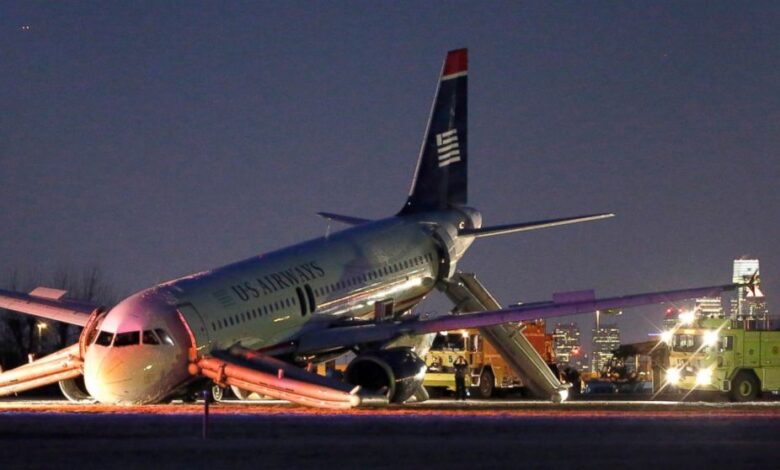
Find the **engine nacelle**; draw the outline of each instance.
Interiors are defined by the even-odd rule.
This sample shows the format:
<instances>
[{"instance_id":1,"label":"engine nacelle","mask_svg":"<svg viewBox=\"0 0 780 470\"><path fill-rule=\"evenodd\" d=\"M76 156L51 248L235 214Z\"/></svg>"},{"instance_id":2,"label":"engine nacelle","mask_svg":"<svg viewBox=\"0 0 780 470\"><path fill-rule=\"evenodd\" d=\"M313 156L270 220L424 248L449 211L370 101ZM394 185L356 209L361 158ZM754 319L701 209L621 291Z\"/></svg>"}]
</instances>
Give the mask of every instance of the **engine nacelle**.
<instances>
[{"instance_id":1,"label":"engine nacelle","mask_svg":"<svg viewBox=\"0 0 780 470\"><path fill-rule=\"evenodd\" d=\"M84 383L83 375L78 377L59 381L59 387L64 396L71 402L81 403L86 402L93 402L94 400L86 390Z\"/></svg>"},{"instance_id":2,"label":"engine nacelle","mask_svg":"<svg viewBox=\"0 0 780 470\"><path fill-rule=\"evenodd\" d=\"M482 224L481 214L477 210L467 207L461 207L447 212L447 220L434 227L431 234L436 241L439 248L439 255L442 263L440 274L440 278L450 278L456 273L456 264L461 258L474 240L474 236L462 236L458 235L459 229L470 228L480 228Z\"/></svg>"},{"instance_id":3,"label":"engine nacelle","mask_svg":"<svg viewBox=\"0 0 780 470\"><path fill-rule=\"evenodd\" d=\"M350 362L345 372L345 380L352 384L361 386L364 390L383 394L387 396L390 402L397 403L402 403L412 396L422 383L426 369L425 362L408 347L397 347L388 349L369 352L360 355Z\"/></svg>"}]
</instances>

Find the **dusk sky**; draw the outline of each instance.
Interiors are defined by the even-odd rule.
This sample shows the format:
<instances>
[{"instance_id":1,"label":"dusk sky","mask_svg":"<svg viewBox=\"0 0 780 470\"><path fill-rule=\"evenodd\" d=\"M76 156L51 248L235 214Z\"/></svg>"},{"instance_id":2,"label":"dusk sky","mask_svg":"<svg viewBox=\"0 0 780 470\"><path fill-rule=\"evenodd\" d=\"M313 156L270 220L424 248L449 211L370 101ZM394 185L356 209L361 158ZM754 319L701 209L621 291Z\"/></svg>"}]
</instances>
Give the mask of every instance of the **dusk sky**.
<instances>
[{"instance_id":1,"label":"dusk sky","mask_svg":"<svg viewBox=\"0 0 780 470\"><path fill-rule=\"evenodd\" d=\"M231 262L324 234L328 224L314 214L324 210L377 219L398 212L408 193L444 53L452 48L469 47L470 205L481 210L486 225L613 211L614 219L477 241L459 267L476 273L501 302L545 300L556 291L595 288L600 296L730 283L732 259L745 255L759 258L771 313L780 308L780 2L3 2L0 6L0 272L47 273L65 267L99 266L118 294L127 294L166 280ZM641 340L661 322L661 306L619 316L624 342ZM445 309L442 294L422 308ZM584 330L592 327L592 317L578 319Z\"/></svg>"}]
</instances>

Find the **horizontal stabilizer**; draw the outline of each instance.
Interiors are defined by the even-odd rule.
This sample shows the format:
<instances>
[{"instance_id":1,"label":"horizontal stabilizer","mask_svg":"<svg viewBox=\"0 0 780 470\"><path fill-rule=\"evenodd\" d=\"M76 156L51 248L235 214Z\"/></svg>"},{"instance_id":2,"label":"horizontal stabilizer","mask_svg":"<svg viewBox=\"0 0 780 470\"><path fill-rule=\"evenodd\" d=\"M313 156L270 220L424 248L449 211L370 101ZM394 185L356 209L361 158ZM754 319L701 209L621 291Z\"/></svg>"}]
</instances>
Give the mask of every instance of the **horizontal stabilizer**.
<instances>
[{"instance_id":1,"label":"horizontal stabilizer","mask_svg":"<svg viewBox=\"0 0 780 470\"><path fill-rule=\"evenodd\" d=\"M599 220L614 217L613 213L603 213L599 214L595 214L538 221L504 225L487 227L469 229L469 228L459 230L458 236L474 236L478 238L541 229L576 223L582 222Z\"/></svg>"},{"instance_id":2,"label":"horizontal stabilizer","mask_svg":"<svg viewBox=\"0 0 780 470\"><path fill-rule=\"evenodd\" d=\"M367 219L332 213L324 212L318 212L317 214L322 217L328 220L332 220L343 223L349 225L358 225L366 223L371 222L371 219Z\"/></svg>"}]
</instances>

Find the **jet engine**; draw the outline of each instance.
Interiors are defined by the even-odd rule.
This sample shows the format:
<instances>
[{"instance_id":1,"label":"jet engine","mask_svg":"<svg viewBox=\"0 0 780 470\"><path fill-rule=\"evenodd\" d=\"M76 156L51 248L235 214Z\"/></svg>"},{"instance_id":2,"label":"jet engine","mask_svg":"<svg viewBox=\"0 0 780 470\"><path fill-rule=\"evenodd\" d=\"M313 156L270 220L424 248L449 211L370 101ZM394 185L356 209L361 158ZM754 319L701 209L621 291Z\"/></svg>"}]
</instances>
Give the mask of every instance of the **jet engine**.
<instances>
[{"instance_id":1,"label":"jet engine","mask_svg":"<svg viewBox=\"0 0 780 470\"><path fill-rule=\"evenodd\" d=\"M83 376L73 378L59 381L59 387L64 396L71 402L75 402L79 403L84 402L89 402L93 401L91 395L86 391Z\"/></svg>"},{"instance_id":2,"label":"jet engine","mask_svg":"<svg viewBox=\"0 0 780 470\"><path fill-rule=\"evenodd\" d=\"M425 362L408 347L397 347L388 349L373 351L361 354L351 361L345 372L345 380L352 384L361 386L366 391L385 394L392 403L401 403L410 398L418 389L423 381L426 369Z\"/></svg>"}]
</instances>

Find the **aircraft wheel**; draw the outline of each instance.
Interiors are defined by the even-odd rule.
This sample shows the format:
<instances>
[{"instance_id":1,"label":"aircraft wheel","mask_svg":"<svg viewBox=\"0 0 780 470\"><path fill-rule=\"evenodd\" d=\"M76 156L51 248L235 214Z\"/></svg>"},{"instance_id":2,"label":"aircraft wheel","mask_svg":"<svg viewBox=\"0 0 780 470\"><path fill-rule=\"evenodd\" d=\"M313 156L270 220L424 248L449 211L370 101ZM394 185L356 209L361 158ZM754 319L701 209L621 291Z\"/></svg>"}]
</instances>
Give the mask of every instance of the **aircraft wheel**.
<instances>
[{"instance_id":1,"label":"aircraft wheel","mask_svg":"<svg viewBox=\"0 0 780 470\"><path fill-rule=\"evenodd\" d=\"M480 382L477 388L477 393L479 397L485 399L489 398L493 395L495 382L494 375L490 369L484 369L480 376Z\"/></svg>"},{"instance_id":2,"label":"aircraft wheel","mask_svg":"<svg viewBox=\"0 0 780 470\"><path fill-rule=\"evenodd\" d=\"M758 396L760 384L754 374L744 371L740 371L732 381L731 385L730 398L734 401L741 402L752 401Z\"/></svg>"},{"instance_id":3,"label":"aircraft wheel","mask_svg":"<svg viewBox=\"0 0 780 470\"><path fill-rule=\"evenodd\" d=\"M226 390L224 388L220 387L217 385L213 385L211 389L211 397L213 401L217 403L221 402L224 398Z\"/></svg>"}]
</instances>

